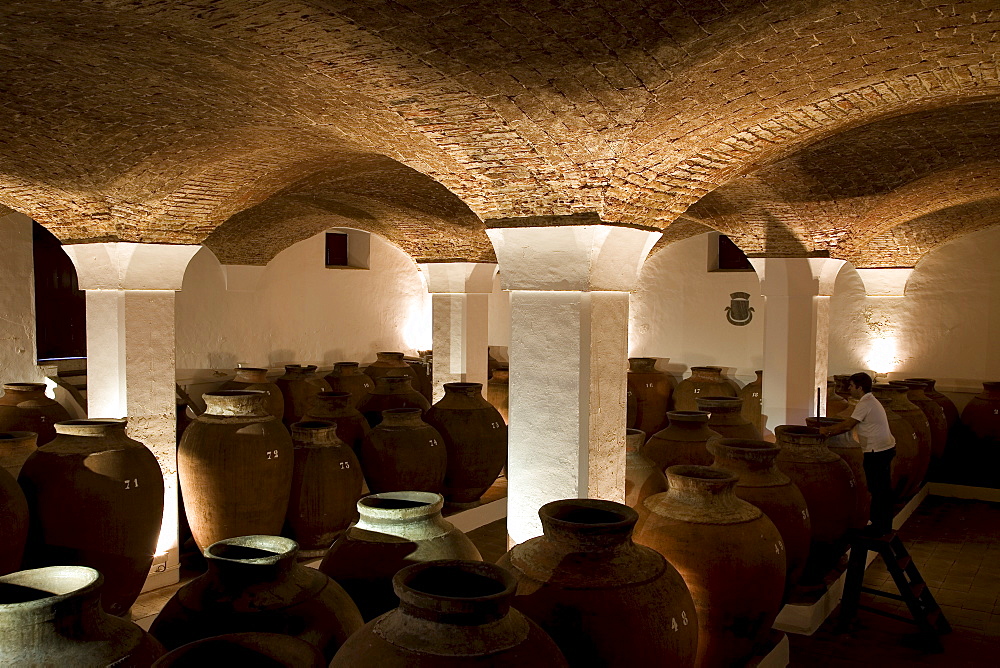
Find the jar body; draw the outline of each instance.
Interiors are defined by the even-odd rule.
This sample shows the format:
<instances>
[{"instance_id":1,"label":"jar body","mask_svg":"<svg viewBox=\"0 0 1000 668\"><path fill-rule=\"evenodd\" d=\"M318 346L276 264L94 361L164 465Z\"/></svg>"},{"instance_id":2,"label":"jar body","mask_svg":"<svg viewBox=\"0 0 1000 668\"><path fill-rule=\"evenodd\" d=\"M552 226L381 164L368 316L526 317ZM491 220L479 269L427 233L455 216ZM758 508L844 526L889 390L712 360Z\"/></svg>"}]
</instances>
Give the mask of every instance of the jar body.
<instances>
[{"instance_id":1,"label":"jar body","mask_svg":"<svg viewBox=\"0 0 1000 668\"><path fill-rule=\"evenodd\" d=\"M336 425L336 436L348 445L359 459L364 438L370 430L368 423L360 412L352 405L353 397L342 391L320 392L314 400L310 408L303 417L303 421L316 420L331 422Z\"/></svg>"},{"instance_id":2,"label":"jar body","mask_svg":"<svg viewBox=\"0 0 1000 668\"><path fill-rule=\"evenodd\" d=\"M398 408L420 408L423 413L430 409L430 404L427 399L413 388L409 377L381 376L376 378L374 387L359 407L359 411L363 414L372 429L382 421L382 411Z\"/></svg>"},{"instance_id":3,"label":"jar body","mask_svg":"<svg viewBox=\"0 0 1000 668\"><path fill-rule=\"evenodd\" d=\"M374 387L374 382L371 377L359 370L359 364L355 362L337 362L332 371L325 378L332 392L346 392L351 395L350 406L357 409Z\"/></svg>"},{"instance_id":4,"label":"jar body","mask_svg":"<svg viewBox=\"0 0 1000 668\"><path fill-rule=\"evenodd\" d=\"M505 368L499 368L494 370L488 382L487 391L487 399L498 411L506 424L509 424L509 369Z\"/></svg>"},{"instance_id":5,"label":"jar body","mask_svg":"<svg viewBox=\"0 0 1000 668\"><path fill-rule=\"evenodd\" d=\"M634 508L638 508L644 499L651 495L667 490L666 479L660 467L653 461L639 452L646 435L640 430L627 428L626 433L625 482L625 505Z\"/></svg>"},{"instance_id":6,"label":"jar body","mask_svg":"<svg viewBox=\"0 0 1000 668\"><path fill-rule=\"evenodd\" d=\"M73 420L57 424L58 435L54 440L36 450L25 462L18 479L27 499L32 521L24 565L33 568L64 565L88 566L105 575L101 604L107 612L117 615L126 613L138 596L149 572L156 548L163 513L164 483L159 465L154 455L142 444L126 436L124 420Z\"/></svg>"},{"instance_id":7,"label":"jar body","mask_svg":"<svg viewBox=\"0 0 1000 668\"><path fill-rule=\"evenodd\" d=\"M860 529L864 528L869 522L871 497L867 483L867 479L864 469L864 453L859 442L855 441L849 432L840 434L827 438L826 445L829 450L840 457L849 467L854 477L856 488L856 510L851 523L851 528ZM820 418L810 417L806 419L807 426L818 428L839 423L842 418Z\"/></svg>"},{"instance_id":8,"label":"jar body","mask_svg":"<svg viewBox=\"0 0 1000 668\"><path fill-rule=\"evenodd\" d=\"M668 414L669 420L668 426L648 439L640 450L643 455L653 461L661 471L673 465L710 465L713 459L707 448L708 441L715 438L721 438L721 434L708 427L709 414L704 411L673 411Z\"/></svg>"},{"instance_id":9,"label":"jar body","mask_svg":"<svg viewBox=\"0 0 1000 668\"><path fill-rule=\"evenodd\" d=\"M0 467L7 471L15 480L18 476L21 468L29 456L36 450L37 442L37 434L29 431L11 431L7 432L0 432Z\"/></svg>"},{"instance_id":10,"label":"jar body","mask_svg":"<svg viewBox=\"0 0 1000 668\"><path fill-rule=\"evenodd\" d=\"M673 393L673 409L677 411L689 411L700 410L696 402L696 398L711 396L736 397L737 393L733 385L724 378L720 367L707 367L691 367L691 376L683 380L678 384Z\"/></svg>"},{"instance_id":11,"label":"jar body","mask_svg":"<svg viewBox=\"0 0 1000 668\"><path fill-rule=\"evenodd\" d=\"M392 376L404 376L410 378L414 388L418 387L419 380L415 371L405 362L403 352L376 352L376 361L370 364L365 368L364 373L370 377L373 381L381 377Z\"/></svg>"},{"instance_id":12,"label":"jar body","mask_svg":"<svg viewBox=\"0 0 1000 668\"><path fill-rule=\"evenodd\" d=\"M45 385L41 383L5 383L4 393L0 398L0 431L29 431L37 434L37 445L44 445L56 437L55 423L72 419L69 412L59 403L45 395Z\"/></svg>"},{"instance_id":13,"label":"jar body","mask_svg":"<svg viewBox=\"0 0 1000 668\"><path fill-rule=\"evenodd\" d=\"M448 465L448 456L443 437L435 428L422 421L416 408L388 409L389 421L378 425L366 436L362 448L362 465L369 488L374 493L401 491L415 491L442 492ZM410 420L397 422L393 415L400 413L409 414Z\"/></svg>"},{"instance_id":14,"label":"jar body","mask_svg":"<svg viewBox=\"0 0 1000 668\"><path fill-rule=\"evenodd\" d=\"M710 415L707 426L725 438L762 439L761 432L750 423L742 414L742 399L729 397L699 397L696 401L699 410L709 412Z\"/></svg>"},{"instance_id":15,"label":"jar body","mask_svg":"<svg viewBox=\"0 0 1000 668\"><path fill-rule=\"evenodd\" d=\"M268 370L261 368L237 368L235 377L220 386L219 390L254 390L264 392L267 396L265 406L268 413L281 420L284 413L284 398L280 389L277 384L268 380L266 374Z\"/></svg>"},{"instance_id":16,"label":"jar body","mask_svg":"<svg viewBox=\"0 0 1000 668\"><path fill-rule=\"evenodd\" d=\"M282 395L284 403L282 422L287 426L300 421L308 410L317 394L324 392L331 391L329 384L315 373L317 368L315 365L286 365L284 374L275 381Z\"/></svg>"},{"instance_id":17,"label":"jar body","mask_svg":"<svg viewBox=\"0 0 1000 668\"><path fill-rule=\"evenodd\" d=\"M763 433L764 427L762 420L762 369L755 372L756 378L741 389L737 395L743 400L742 413L743 417L751 423L756 428L758 432Z\"/></svg>"},{"instance_id":18,"label":"jar body","mask_svg":"<svg viewBox=\"0 0 1000 668\"><path fill-rule=\"evenodd\" d=\"M5 470L0 470L0 576L20 570L29 529L29 510L25 495L15 479Z\"/></svg>"},{"instance_id":19,"label":"jar body","mask_svg":"<svg viewBox=\"0 0 1000 668\"><path fill-rule=\"evenodd\" d=\"M673 388L672 379L668 374L655 368L657 358L629 358L630 368L627 375L627 389L632 392L635 403L635 413L634 426L649 436L667 427L667 413L669 409Z\"/></svg>"}]
</instances>

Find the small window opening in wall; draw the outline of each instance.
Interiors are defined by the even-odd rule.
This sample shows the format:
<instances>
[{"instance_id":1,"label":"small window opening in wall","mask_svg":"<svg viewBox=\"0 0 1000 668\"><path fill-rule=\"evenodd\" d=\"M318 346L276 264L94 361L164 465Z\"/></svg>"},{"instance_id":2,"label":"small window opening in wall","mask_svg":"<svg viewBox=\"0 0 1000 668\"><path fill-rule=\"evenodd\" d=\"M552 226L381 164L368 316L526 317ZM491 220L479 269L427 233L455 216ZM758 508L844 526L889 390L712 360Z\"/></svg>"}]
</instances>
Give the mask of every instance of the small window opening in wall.
<instances>
[{"instance_id":1,"label":"small window opening in wall","mask_svg":"<svg viewBox=\"0 0 1000 668\"><path fill-rule=\"evenodd\" d=\"M33 265L35 296L36 348L38 362L45 361L81 358L86 358L86 301L85 292L79 289L75 267L57 238L37 222L33 222Z\"/></svg>"},{"instance_id":2,"label":"small window opening in wall","mask_svg":"<svg viewBox=\"0 0 1000 668\"><path fill-rule=\"evenodd\" d=\"M325 232L325 267L333 269L369 269L370 237L369 233L363 231L350 229L336 229Z\"/></svg>"},{"instance_id":3,"label":"small window opening in wall","mask_svg":"<svg viewBox=\"0 0 1000 668\"><path fill-rule=\"evenodd\" d=\"M710 269L714 271L754 271L753 267L748 258L738 246L726 235L719 234L717 237L717 246L713 249L715 252L715 263L710 262Z\"/></svg>"}]
</instances>

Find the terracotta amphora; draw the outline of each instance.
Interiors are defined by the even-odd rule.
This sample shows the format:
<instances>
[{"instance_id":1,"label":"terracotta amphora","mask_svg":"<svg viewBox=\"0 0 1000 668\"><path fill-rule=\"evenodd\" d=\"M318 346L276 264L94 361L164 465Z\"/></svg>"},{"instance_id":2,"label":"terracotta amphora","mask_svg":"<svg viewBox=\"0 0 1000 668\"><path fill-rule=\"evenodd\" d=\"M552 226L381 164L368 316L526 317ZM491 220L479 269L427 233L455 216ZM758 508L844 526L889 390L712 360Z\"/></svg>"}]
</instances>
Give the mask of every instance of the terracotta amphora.
<instances>
[{"instance_id":1,"label":"terracotta amphora","mask_svg":"<svg viewBox=\"0 0 1000 668\"><path fill-rule=\"evenodd\" d=\"M463 561L437 561L407 567L395 575L393 584L400 601L398 608L370 622L348 641L330 664L331 668L566 668L567 663L553 640L534 623L511 606L516 584L512 574L493 564Z\"/></svg>"},{"instance_id":2,"label":"terracotta amphora","mask_svg":"<svg viewBox=\"0 0 1000 668\"><path fill-rule=\"evenodd\" d=\"M827 437L825 444L830 451L838 455L848 466L853 474L857 490L857 503L855 512L850 526L855 529L862 529L869 523L871 496L868 488L866 475L864 469L864 452L861 445L853 436L853 431ZM833 417L806 417L807 426L817 428L834 425L841 422L843 418Z\"/></svg>"},{"instance_id":3,"label":"terracotta amphora","mask_svg":"<svg viewBox=\"0 0 1000 668\"><path fill-rule=\"evenodd\" d=\"M22 490L15 479L5 470L0 469L0 576L20 570L28 534L29 522L29 511L27 501Z\"/></svg>"},{"instance_id":4,"label":"terracotta amphora","mask_svg":"<svg viewBox=\"0 0 1000 668\"><path fill-rule=\"evenodd\" d=\"M930 428L932 445L931 458L932 467L943 458L947 444L949 433L948 421L942 406L926 395L925 390L926 385L925 381L904 380L893 382L907 387L906 398L920 409L926 418Z\"/></svg>"},{"instance_id":5,"label":"terracotta amphora","mask_svg":"<svg viewBox=\"0 0 1000 668\"><path fill-rule=\"evenodd\" d=\"M934 443L929 421L920 408L909 400L908 396L909 388L904 384L893 381L888 384L895 390L892 396L892 409L912 425L918 442L918 447L921 454L920 464L921 468L918 472L921 483L925 480L933 454Z\"/></svg>"},{"instance_id":6,"label":"terracotta amphora","mask_svg":"<svg viewBox=\"0 0 1000 668\"><path fill-rule=\"evenodd\" d=\"M736 397L714 396L696 398L698 410L709 412L710 416L707 425L712 430L719 433L723 438L741 438L755 440L761 439L761 432L748 421L742 414L742 400Z\"/></svg>"},{"instance_id":7,"label":"terracotta amphora","mask_svg":"<svg viewBox=\"0 0 1000 668\"><path fill-rule=\"evenodd\" d=\"M0 466L16 479L24 462L37 447L37 434L29 431L9 431L0 433Z\"/></svg>"},{"instance_id":8,"label":"terracotta amphora","mask_svg":"<svg viewBox=\"0 0 1000 668\"><path fill-rule=\"evenodd\" d=\"M482 397L482 383L444 383L444 396L427 411L424 419L442 435L448 462L442 492L449 506L476 506L483 494L493 485L504 466L507 458L508 429L497 409Z\"/></svg>"},{"instance_id":9,"label":"terracotta amphora","mask_svg":"<svg viewBox=\"0 0 1000 668\"><path fill-rule=\"evenodd\" d=\"M354 408L358 408L373 388L375 384L370 376L360 371L360 366L358 362L345 362L336 362L330 373L324 377L333 392L346 392L350 394L350 405Z\"/></svg>"},{"instance_id":10,"label":"terracotta amphora","mask_svg":"<svg viewBox=\"0 0 1000 668\"><path fill-rule=\"evenodd\" d=\"M944 411L948 425L950 431L960 419L958 409L952 400L935 388L936 380L929 378L909 378L908 381L916 381L924 383L924 392L926 396L940 405Z\"/></svg>"},{"instance_id":11,"label":"terracotta amphora","mask_svg":"<svg viewBox=\"0 0 1000 668\"><path fill-rule=\"evenodd\" d=\"M696 366L691 368L691 376L679 382L673 393L673 409L677 411L690 411L699 410L696 402L696 398L710 396L737 397L737 392L733 385L723 377L721 367L711 366Z\"/></svg>"},{"instance_id":12,"label":"terracotta amphora","mask_svg":"<svg viewBox=\"0 0 1000 668\"><path fill-rule=\"evenodd\" d=\"M961 479L967 480L973 484L995 488L1000 487L1000 420L1000 382L983 382L983 391L972 398L961 413L962 429L957 431L965 436L953 459L962 460L963 465L956 467L965 470ZM978 462L971 472L967 470L970 461Z\"/></svg>"},{"instance_id":13,"label":"terracotta amphora","mask_svg":"<svg viewBox=\"0 0 1000 668\"><path fill-rule=\"evenodd\" d=\"M993 443L1000 443L1000 382L983 382L983 391L973 397L962 411L961 420L977 440Z\"/></svg>"},{"instance_id":14,"label":"terracotta amphora","mask_svg":"<svg viewBox=\"0 0 1000 668\"><path fill-rule=\"evenodd\" d=\"M299 544L301 557L322 556L338 536L357 518L356 503L361 496L364 479L359 461L351 448L337 437L335 424L322 421L304 421L291 425L294 453L294 468L286 521L287 534Z\"/></svg>"},{"instance_id":15,"label":"terracotta amphora","mask_svg":"<svg viewBox=\"0 0 1000 668\"><path fill-rule=\"evenodd\" d=\"M284 401L282 421L286 426L290 425L301 420L311 405L314 398L318 393L331 391L330 385L316 373L317 365L305 365L293 364L285 366L285 373L274 381L281 393Z\"/></svg>"},{"instance_id":16,"label":"terracotta amphora","mask_svg":"<svg viewBox=\"0 0 1000 668\"><path fill-rule=\"evenodd\" d=\"M560 646L571 666L599 666L627 668L644 665L693 666L697 648L697 625L694 603L682 577L657 551L633 543L632 533L638 517L635 510L614 502L592 499L571 499L546 503L539 511L544 535L515 546L497 562L514 573L519 583L513 606L541 626Z\"/></svg>"},{"instance_id":17,"label":"terracotta amphora","mask_svg":"<svg viewBox=\"0 0 1000 668\"><path fill-rule=\"evenodd\" d=\"M644 503L647 513L636 533L636 542L656 549L675 567L684 579L694 600L699 628L696 665L702 668L728 668L745 664L767 637L782 604L786 569L784 544L779 531L760 509L738 498L735 493L736 476L713 468L697 466L674 466L667 469L668 491L647 498Z\"/></svg>"},{"instance_id":18,"label":"terracotta amphora","mask_svg":"<svg viewBox=\"0 0 1000 668\"><path fill-rule=\"evenodd\" d=\"M3 388L4 392L0 399L0 431L28 431L37 433L37 445L44 445L56 437L55 423L71 419L69 412L62 405L45 395L45 383L4 383Z\"/></svg>"},{"instance_id":19,"label":"terracotta amphora","mask_svg":"<svg viewBox=\"0 0 1000 668\"><path fill-rule=\"evenodd\" d=\"M333 544L319 569L336 580L353 597L366 622L396 607L399 601L392 587L392 578L398 570L412 564L442 559L482 560L480 554L469 538L442 517L443 497L436 493L406 491L368 495L357 502L360 519Z\"/></svg>"},{"instance_id":20,"label":"terracotta amphora","mask_svg":"<svg viewBox=\"0 0 1000 668\"><path fill-rule=\"evenodd\" d=\"M100 602L104 581L102 574L90 567L62 565L22 571L0 577L0 665L21 668L86 667L147 668L164 653L164 647L136 624L104 612Z\"/></svg>"},{"instance_id":21,"label":"terracotta amphora","mask_svg":"<svg viewBox=\"0 0 1000 668\"><path fill-rule=\"evenodd\" d=\"M448 464L448 455L443 437L436 429L423 421L420 408L394 408L383 412L384 420L366 436L362 448L361 462L370 491L375 493L412 490L417 491L439 492L443 490Z\"/></svg>"},{"instance_id":22,"label":"terracotta amphora","mask_svg":"<svg viewBox=\"0 0 1000 668\"><path fill-rule=\"evenodd\" d=\"M317 420L330 422L335 424L337 437L349 445L359 458L364 438L370 430L368 422L360 412L351 405L352 398L349 393L341 391L320 392L315 398L311 406L303 417L303 421Z\"/></svg>"},{"instance_id":23,"label":"terracotta amphora","mask_svg":"<svg viewBox=\"0 0 1000 668\"><path fill-rule=\"evenodd\" d=\"M124 615L136 600L149 573L160 532L164 498L164 483L160 467L154 455L142 443L126 436L126 420L71 420L56 424L57 438L39 448L25 461L18 480L28 501L31 523L24 563L26 567L69 565L87 566L100 571L105 577L101 600L106 612Z\"/></svg>"},{"instance_id":24,"label":"terracotta amphora","mask_svg":"<svg viewBox=\"0 0 1000 668\"><path fill-rule=\"evenodd\" d=\"M218 388L222 390L256 390L263 391L267 396L265 403L266 411L281 421L284 413L284 398L278 385L267 378L267 368L241 367L235 369L235 377L231 380L224 383Z\"/></svg>"},{"instance_id":25,"label":"terracotta amphora","mask_svg":"<svg viewBox=\"0 0 1000 668\"><path fill-rule=\"evenodd\" d=\"M178 475L184 506L194 541L202 551L220 540L266 532L267 536L280 534L287 512L294 466L293 446L289 433L281 423L265 409L266 395L261 391L231 390L205 393L206 411L192 422L183 435L177 453Z\"/></svg>"},{"instance_id":26,"label":"terracotta amphora","mask_svg":"<svg viewBox=\"0 0 1000 668\"><path fill-rule=\"evenodd\" d=\"M211 545L205 552L208 571L181 587L165 605L150 627L150 633L171 650L201 639L224 634L244 632L284 633L310 643L322 652L327 660L331 659L347 638L363 625L360 613L347 593L336 583L320 572L297 563L298 546L293 540L276 536L257 535L226 539Z\"/></svg>"},{"instance_id":27,"label":"terracotta amphora","mask_svg":"<svg viewBox=\"0 0 1000 668\"><path fill-rule=\"evenodd\" d=\"M627 387L633 394L636 408L635 427L648 435L654 434L667 426L667 418L673 387L672 378L665 372L656 369L657 358L645 357L628 358L630 368L627 374Z\"/></svg>"},{"instance_id":28,"label":"terracotta amphora","mask_svg":"<svg viewBox=\"0 0 1000 668\"><path fill-rule=\"evenodd\" d=\"M410 378L413 383L414 388L419 394L417 373L408 365L404 359L404 353L400 352L376 352L376 361L370 364L364 369L364 373L374 380L387 376L404 376Z\"/></svg>"},{"instance_id":29,"label":"terracotta amphora","mask_svg":"<svg viewBox=\"0 0 1000 668\"><path fill-rule=\"evenodd\" d=\"M712 467L730 473L738 478L735 490L736 496L761 509L778 529L784 542L786 553L786 572L785 585L786 599L793 586L799 582L809 554L811 533L811 524L806 501L798 487L776 465L775 461L780 450L773 444L760 440L738 439L719 439L711 442L708 447L715 457Z\"/></svg>"},{"instance_id":30,"label":"terracotta amphora","mask_svg":"<svg viewBox=\"0 0 1000 668\"><path fill-rule=\"evenodd\" d=\"M317 648L307 642L291 636L275 633L258 632L226 634L212 637L190 643L168 653L156 661L151 668L199 668L228 665L253 667L266 666L274 668L327 668L328 662Z\"/></svg>"},{"instance_id":31,"label":"terracotta amphora","mask_svg":"<svg viewBox=\"0 0 1000 668\"><path fill-rule=\"evenodd\" d=\"M430 409L430 403L426 398L412 387L411 378L406 376L380 376L375 379L375 386L360 405L359 410L373 428L381 422L384 410L399 408L419 408L423 413Z\"/></svg>"},{"instance_id":32,"label":"terracotta amphora","mask_svg":"<svg viewBox=\"0 0 1000 668\"><path fill-rule=\"evenodd\" d=\"M707 411L672 411L668 413L669 423L667 427L649 438L640 450L643 455L656 463L661 471L672 465L710 465L713 459L706 446L709 440L723 437L719 433L710 429L708 423L710 415Z\"/></svg>"},{"instance_id":33,"label":"terracotta amphora","mask_svg":"<svg viewBox=\"0 0 1000 668\"><path fill-rule=\"evenodd\" d=\"M847 400L839 395L835 381L831 380L827 382L826 408L825 413L828 416L836 416L841 414L849 408Z\"/></svg>"},{"instance_id":34,"label":"terracotta amphora","mask_svg":"<svg viewBox=\"0 0 1000 668\"><path fill-rule=\"evenodd\" d=\"M919 491L929 459L929 452L922 452L913 425L893 410L892 405L898 390L886 384L874 384L872 393L882 405L886 413L890 431L895 440L896 453L891 465L893 490L899 502L907 500Z\"/></svg>"},{"instance_id":35,"label":"terracotta amphora","mask_svg":"<svg viewBox=\"0 0 1000 668\"><path fill-rule=\"evenodd\" d=\"M637 429L626 429L626 436L625 504L635 509L648 496L667 490L666 479L661 468L653 461L639 452L646 438L645 433Z\"/></svg>"},{"instance_id":36,"label":"terracotta amphora","mask_svg":"<svg viewBox=\"0 0 1000 668\"><path fill-rule=\"evenodd\" d=\"M487 399L498 411L506 424L509 424L509 369L504 367L495 369L488 382L487 389Z\"/></svg>"},{"instance_id":37,"label":"terracotta amphora","mask_svg":"<svg viewBox=\"0 0 1000 668\"><path fill-rule=\"evenodd\" d=\"M858 489L849 466L825 446L826 437L813 427L794 425L782 425L775 428L776 444L780 451L777 458L777 466L798 487L806 501L811 521L809 556L800 582L804 585L818 585L837 564L847 547L847 535L856 514Z\"/></svg>"},{"instance_id":38,"label":"terracotta amphora","mask_svg":"<svg viewBox=\"0 0 1000 668\"><path fill-rule=\"evenodd\" d=\"M743 400L742 414L759 432L763 433L762 400L762 370L755 371L756 378L739 390L738 396Z\"/></svg>"}]
</instances>

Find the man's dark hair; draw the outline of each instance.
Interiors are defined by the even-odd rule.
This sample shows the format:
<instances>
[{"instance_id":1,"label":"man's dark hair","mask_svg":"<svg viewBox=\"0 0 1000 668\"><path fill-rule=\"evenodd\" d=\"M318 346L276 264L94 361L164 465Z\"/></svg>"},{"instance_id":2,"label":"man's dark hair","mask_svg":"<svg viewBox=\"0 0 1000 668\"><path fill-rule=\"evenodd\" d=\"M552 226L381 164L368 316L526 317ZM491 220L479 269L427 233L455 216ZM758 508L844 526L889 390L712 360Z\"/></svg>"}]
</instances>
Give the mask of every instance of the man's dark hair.
<instances>
[{"instance_id":1,"label":"man's dark hair","mask_svg":"<svg viewBox=\"0 0 1000 668\"><path fill-rule=\"evenodd\" d=\"M872 386L873 382L871 377L867 374L863 372L857 372L859 373L852 374L849 379L856 386L862 389L864 393L868 393L872 391Z\"/></svg>"}]
</instances>

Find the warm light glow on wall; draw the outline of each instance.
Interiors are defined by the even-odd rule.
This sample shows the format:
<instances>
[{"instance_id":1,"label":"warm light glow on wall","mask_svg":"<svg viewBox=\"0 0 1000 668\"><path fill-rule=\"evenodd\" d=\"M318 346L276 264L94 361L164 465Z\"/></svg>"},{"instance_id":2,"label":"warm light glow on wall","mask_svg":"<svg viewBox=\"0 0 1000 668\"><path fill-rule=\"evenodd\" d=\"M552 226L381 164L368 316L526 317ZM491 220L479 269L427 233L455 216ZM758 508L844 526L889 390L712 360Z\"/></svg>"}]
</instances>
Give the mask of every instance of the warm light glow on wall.
<instances>
[{"instance_id":1,"label":"warm light glow on wall","mask_svg":"<svg viewBox=\"0 0 1000 668\"><path fill-rule=\"evenodd\" d=\"M414 298L407 309L403 324L402 335L404 343L407 349L412 351L427 350L431 349L433 340L432 327L432 320L429 294L425 293Z\"/></svg>"},{"instance_id":2,"label":"warm light glow on wall","mask_svg":"<svg viewBox=\"0 0 1000 668\"><path fill-rule=\"evenodd\" d=\"M155 554L155 561L162 562L164 557L170 552L178 549L179 535L179 516L177 498L177 475L164 476L165 494L165 501L161 527Z\"/></svg>"},{"instance_id":3,"label":"warm light glow on wall","mask_svg":"<svg viewBox=\"0 0 1000 668\"><path fill-rule=\"evenodd\" d=\"M899 364L898 349L897 341L893 338L877 338L871 340L868 353L866 357L866 363L868 367L880 375L895 371Z\"/></svg>"}]
</instances>

